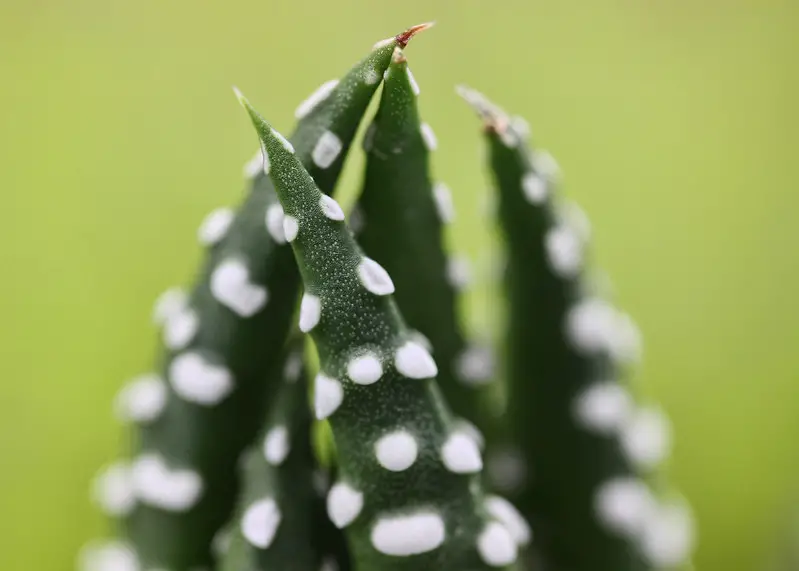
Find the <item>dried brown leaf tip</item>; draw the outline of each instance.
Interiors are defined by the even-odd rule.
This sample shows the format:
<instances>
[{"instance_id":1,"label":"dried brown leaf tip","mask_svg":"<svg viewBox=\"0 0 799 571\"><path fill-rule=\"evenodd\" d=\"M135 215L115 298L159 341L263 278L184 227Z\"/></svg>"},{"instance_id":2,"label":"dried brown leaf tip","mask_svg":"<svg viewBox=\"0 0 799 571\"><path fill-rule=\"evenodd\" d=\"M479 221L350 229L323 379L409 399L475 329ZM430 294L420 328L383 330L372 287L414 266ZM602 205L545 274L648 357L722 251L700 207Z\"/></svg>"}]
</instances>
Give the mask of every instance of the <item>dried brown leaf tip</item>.
<instances>
[{"instance_id":1,"label":"dried brown leaf tip","mask_svg":"<svg viewBox=\"0 0 799 571\"><path fill-rule=\"evenodd\" d=\"M506 112L500 107L493 103L485 96L481 93L465 85L460 85L456 87L456 92L474 109L477 114L483 121L484 127L487 132L495 132L506 145L511 146L515 146L519 139L525 135L514 129L512 121Z\"/></svg>"},{"instance_id":2,"label":"dried brown leaf tip","mask_svg":"<svg viewBox=\"0 0 799 571\"><path fill-rule=\"evenodd\" d=\"M405 48L413 37L420 32L430 28L436 23L432 22L428 22L422 24L416 25L409 28L397 35L380 41L374 45L374 49L386 46L391 43L396 42L400 48Z\"/></svg>"}]
</instances>

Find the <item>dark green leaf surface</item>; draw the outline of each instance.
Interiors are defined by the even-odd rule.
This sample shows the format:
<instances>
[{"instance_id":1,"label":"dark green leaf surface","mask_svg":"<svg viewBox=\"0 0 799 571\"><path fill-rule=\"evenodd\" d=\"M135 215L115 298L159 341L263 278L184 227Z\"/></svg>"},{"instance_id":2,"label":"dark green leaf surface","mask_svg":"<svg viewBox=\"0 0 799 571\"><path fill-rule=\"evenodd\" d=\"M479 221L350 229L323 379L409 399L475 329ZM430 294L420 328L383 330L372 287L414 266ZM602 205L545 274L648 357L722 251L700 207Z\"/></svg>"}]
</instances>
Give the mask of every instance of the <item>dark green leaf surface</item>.
<instances>
[{"instance_id":1,"label":"dark green leaf surface","mask_svg":"<svg viewBox=\"0 0 799 571\"><path fill-rule=\"evenodd\" d=\"M487 380L480 367L470 366L480 349L468 347L457 312L459 288L463 286L458 270L459 259L447 255L444 244L444 226L452 217L452 200L445 185L433 182L430 172L430 152L435 149L436 140L431 127L420 120L417 107L418 86L404 57L399 52L387 73L377 115L369 128L366 142L367 162L359 209L363 224L357 238L366 255L376 260L389 272L396 287L394 298L409 326L422 334L421 339L429 344L439 368L437 380L448 403L456 414L484 428L481 403Z\"/></svg>"},{"instance_id":2,"label":"dark green leaf surface","mask_svg":"<svg viewBox=\"0 0 799 571\"><path fill-rule=\"evenodd\" d=\"M638 337L632 321L591 290L585 272L588 224L577 208L554 197L559 175L555 162L543 151L531 151L525 140L524 124L513 120L478 93L464 88L462 94L484 119L492 174L499 192L499 219L508 260L505 278L509 308L505 344L509 393L508 419L528 476L512 496L517 506L533 520L537 546L545 569L568 569L574 571L628 571L660 567L667 558L672 567L688 556L690 541L672 541L675 527L677 535L690 527L687 517L665 532L659 526L667 517L639 473L653 470L668 450L668 427L657 409L637 408L621 381L624 363L637 357ZM653 532L667 553L659 553L651 546Z\"/></svg>"},{"instance_id":3,"label":"dark green leaf surface","mask_svg":"<svg viewBox=\"0 0 799 571\"><path fill-rule=\"evenodd\" d=\"M435 363L404 323L390 294L395 290L391 279L381 266L363 255L344 223L344 214L335 202L321 193L286 141L240 96L252 119L271 165L270 173L286 215L285 228L295 254L305 287L300 316L300 329L311 334L319 351L321 370L315 382L315 405L318 418L329 418L338 454L339 478L328 496L328 511L334 523L347 531L356 569L390 571L429 569L458 571L503 568L515 562L517 546L509 530L488 518L478 475L482 465L477 445L469 436L455 429L449 412L434 381L437 371Z\"/></svg>"}]
</instances>

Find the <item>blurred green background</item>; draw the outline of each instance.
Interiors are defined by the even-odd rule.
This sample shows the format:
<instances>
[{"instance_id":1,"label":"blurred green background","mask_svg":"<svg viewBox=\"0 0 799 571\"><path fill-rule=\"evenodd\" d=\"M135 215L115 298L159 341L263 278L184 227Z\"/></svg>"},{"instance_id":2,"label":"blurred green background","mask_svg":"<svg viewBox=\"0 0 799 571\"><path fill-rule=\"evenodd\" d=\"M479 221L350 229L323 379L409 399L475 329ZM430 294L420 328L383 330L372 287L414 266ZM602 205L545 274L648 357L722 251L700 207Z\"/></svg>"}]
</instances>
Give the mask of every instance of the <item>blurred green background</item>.
<instances>
[{"instance_id":1,"label":"blurred green background","mask_svg":"<svg viewBox=\"0 0 799 571\"><path fill-rule=\"evenodd\" d=\"M553 151L564 169L567 195L580 201L593 221L599 263L611 274L620 302L635 315L646 337L646 358L638 376L644 392L660 400L673 417L677 440L669 474L694 503L700 526L699 570L758 570L773 548L781 524L799 490L799 324L799 219L794 154L799 148L799 8L796 0L440 0L304 2L229 0L222 3L152 0L2 0L0 7L0 361L0 569L7 571L71 569L75 549L105 526L87 500L87 483L98 466L116 455L125 439L111 415L110 399L125 379L149 367L156 339L149 320L152 300L167 286L188 280L200 256L194 231L205 213L220 204L235 203L242 192L241 167L256 148L255 136L229 88L235 82L281 130L290 130L294 106L323 81L339 75L377 40L431 18L440 25L416 39L407 52L422 90L420 106L440 138L435 171L452 186L460 214L452 235L460 247L478 256L483 235L479 199L486 182L478 160L478 123L452 92L454 83L469 82L530 120L536 141ZM348 181L357 180L357 165L350 164Z\"/></svg>"}]
</instances>

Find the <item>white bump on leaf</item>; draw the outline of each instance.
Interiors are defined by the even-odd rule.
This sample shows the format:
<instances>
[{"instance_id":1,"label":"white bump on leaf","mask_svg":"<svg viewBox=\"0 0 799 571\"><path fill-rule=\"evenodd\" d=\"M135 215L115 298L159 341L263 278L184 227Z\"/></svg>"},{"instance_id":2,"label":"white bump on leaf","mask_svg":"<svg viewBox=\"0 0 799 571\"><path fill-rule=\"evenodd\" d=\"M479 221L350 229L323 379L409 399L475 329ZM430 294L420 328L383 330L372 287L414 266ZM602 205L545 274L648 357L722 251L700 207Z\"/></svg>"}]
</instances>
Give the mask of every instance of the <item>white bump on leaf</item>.
<instances>
[{"instance_id":1,"label":"white bump on leaf","mask_svg":"<svg viewBox=\"0 0 799 571\"><path fill-rule=\"evenodd\" d=\"M286 243L286 237L283 228L284 212L282 206L278 203L273 203L267 208L265 218L265 223L268 233L276 243L281 244Z\"/></svg>"},{"instance_id":2,"label":"white bump on leaf","mask_svg":"<svg viewBox=\"0 0 799 571\"><path fill-rule=\"evenodd\" d=\"M394 364L397 370L404 376L413 379L422 379L433 378L439 373L435 362L432 357L424 347L417 343L412 341L408 341L398 348L395 354Z\"/></svg>"},{"instance_id":3,"label":"white bump on leaf","mask_svg":"<svg viewBox=\"0 0 799 571\"><path fill-rule=\"evenodd\" d=\"M548 178L555 179L560 176L560 168L557 162L551 154L548 151L540 150L533 153L532 160L534 169L539 173Z\"/></svg>"},{"instance_id":4,"label":"white bump on leaf","mask_svg":"<svg viewBox=\"0 0 799 571\"><path fill-rule=\"evenodd\" d=\"M482 468L482 460L478 445L469 435L461 431L454 431L449 436L443 446L441 452L441 457L446 468L453 473L463 474L479 472Z\"/></svg>"},{"instance_id":5,"label":"white bump on leaf","mask_svg":"<svg viewBox=\"0 0 799 571\"><path fill-rule=\"evenodd\" d=\"M430 125L426 123L422 123L420 126L422 136L425 146L431 151L435 151L437 148L437 139L435 134Z\"/></svg>"},{"instance_id":6,"label":"white bump on leaf","mask_svg":"<svg viewBox=\"0 0 799 571\"><path fill-rule=\"evenodd\" d=\"M273 128L271 128L271 133L279 142L289 153L294 154L295 150L292 144L281 134Z\"/></svg>"},{"instance_id":7,"label":"white bump on leaf","mask_svg":"<svg viewBox=\"0 0 799 571\"><path fill-rule=\"evenodd\" d=\"M527 477L527 468L523 456L517 449L510 447L498 448L489 452L487 463L487 470L491 484L497 489L506 493L515 493L520 489Z\"/></svg>"},{"instance_id":8,"label":"white bump on leaf","mask_svg":"<svg viewBox=\"0 0 799 571\"><path fill-rule=\"evenodd\" d=\"M605 435L613 434L619 431L629 416L633 405L632 398L626 389L616 382L608 381L595 383L581 392L577 397L574 406L574 412L578 423L584 427Z\"/></svg>"},{"instance_id":9,"label":"white bump on leaf","mask_svg":"<svg viewBox=\"0 0 799 571\"><path fill-rule=\"evenodd\" d=\"M303 333L308 333L319 323L321 315L321 299L313 294L305 293L302 298L300 310L299 327Z\"/></svg>"},{"instance_id":10,"label":"white bump on leaf","mask_svg":"<svg viewBox=\"0 0 799 571\"><path fill-rule=\"evenodd\" d=\"M118 418L123 421L141 422L142 423L151 422L160 416L167 402L167 388L161 377L154 373L140 376L135 378L122 388L115 398L115 411Z\"/></svg>"},{"instance_id":11,"label":"white bump on leaf","mask_svg":"<svg viewBox=\"0 0 799 571\"><path fill-rule=\"evenodd\" d=\"M646 520L654 506L652 495L645 483L637 478L625 477L621 477L605 481L597 490L594 500L594 506L599 518L605 526L617 533L630 538L639 535Z\"/></svg>"},{"instance_id":12,"label":"white bump on leaf","mask_svg":"<svg viewBox=\"0 0 799 571\"><path fill-rule=\"evenodd\" d=\"M350 214L349 221L349 227L352 233L355 235L359 234L363 229L365 221L363 211L358 204L352 210Z\"/></svg>"},{"instance_id":13,"label":"white bump on leaf","mask_svg":"<svg viewBox=\"0 0 799 571\"><path fill-rule=\"evenodd\" d=\"M504 526L511 534L516 543L520 545L526 545L531 541L532 533L529 524L514 506L507 500L499 496L494 495L486 496L485 503L485 507L487 512Z\"/></svg>"},{"instance_id":14,"label":"white bump on leaf","mask_svg":"<svg viewBox=\"0 0 799 571\"><path fill-rule=\"evenodd\" d=\"M242 317L249 317L261 310L268 300L267 290L262 286L251 283L249 270L243 261L235 258L229 258L222 261L213 271L210 278L210 289L212 294L217 301Z\"/></svg>"},{"instance_id":15,"label":"white bump on leaf","mask_svg":"<svg viewBox=\"0 0 799 571\"><path fill-rule=\"evenodd\" d=\"M526 119L522 117L517 115L512 117L510 122L511 126L516 132L519 136L526 139L529 138L531 132L529 124Z\"/></svg>"},{"instance_id":16,"label":"white bump on leaf","mask_svg":"<svg viewBox=\"0 0 799 571\"><path fill-rule=\"evenodd\" d=\"M406 70L409 82L411 86L413 92L417 97L420 93L420 89L418 84L410 68L406 66Z\"/></svg>"},{"instance_id":17,"label":"white bump on leaf","mask_svg":"<svg viewBox=\"0 0 799 571\"><path fill-rule=\"evenodd\" d=\"M342 403L344 395L341 383L335 379L320 373L315 377L314 402L316 418L320 420L326 419L334 413Z\"/></svg>"},{"instance_id":18,"label":"white bump on leaf","mask_svg":"<svg viewBox=\"0 0 799 571\"><path fill-rule=\"evenodd\" d=\"M283 463L290 450L289 433L287 427L280 425L269 430L264 439L263 448L264 457L270 465L277 466Z\"/></svg>"},{"instance_id":19,"label":"white bump on leaf","mask_svg":"<svg viewBox=\"0 0 799 571\"><path fill-rule=\"evenodd\" d=\"M284 378L287 382L292 383L297 381L302 371L302 368L304 363L302 350L297 350L288 356L284 366L283 373Z\"/></svg>"},{"instance_id":20,"label":"white bump on leaf","mask_svg":"<svg viewBox=\"0 0 799 571\"><path fill-rule=\"evenodd\" d=\"M268 169L264 169L264 154L260 146L256 153L250 160L246 162L243 168L243 173L246 178L255 178L261 171L268 175Z\"/></svg>"},{"instance_id":21,"label":"white bump on leaf","mask_svg":"<svg viewBox=\"0 0 799 571\"><path fill-rule=\"evenodd\" d=\"M462 291L468 287L472 280L471 262L465 255L452 255L447 261L446 271L448 282L455 290Z\"/></svg>"},{"instance_id":22,"label":"white bump on leaf","mask_svg":"<svg viewBox=\"0 0 799 571\"><path fill-rule=\"evenodd\" d=\"M517 544L510 532L506 527L499 523L495 522L489 522L485 527L478 537L477 544L479 554L484 563L490 566L497 567L503 567L511 564L516 560L518 553Z\"/></svg>"},{"instance_id":23,"label":"white bump on leaf","mask_svg":"<svg viewBox=\"0 0 799 571\"><path fill-rule=\"evenodd\" d=\"M451 223L455 217L455 210L450 189L446 184L439 182L433 186L433 195L438 215L442 223Z\"/></svg>"},{"instance_id":24,"label":"white bump on leaf","mask_svg":"<svg viewBox=\"0 0 799 571\"><path fill-rule=\"evenodd\" d=\"M375 50L388 46L395 42L395 37L390 37L379 41L374 44L372 49Z\"/></svg>"},{"instance_id":25,"label":"white bump on leaf","mask_svg":"<svg viewBox=\"0 0 799 571\"><path fill-rule=\"evenodd\" d=\"M331 556L324 558L321 566L319 571L339 571L339 566L335 559Z\"/></svg>"},{"instance_id":26,"label":"white bump on leaf","mask_svg":"<svg viewBox=\"0 0 799 571\"><path fill-rule=\"evenodd\" d=\"M566 318L566 330L569 341L578 349L586 353L596 353L607 347L608 341L613 334L616 316L614 308L606 302L598 298L586 298L570 308Z\"/></svg>"},{"instance_id":27,"label":"white bump on leaf","mask_svg":"<svg viewBox=\"0 0 799 571\"><path fill-rule=\"evenodd\" d=\"M163 458L156 454L143 454L134 461L132 468L132 480L137 498L144 503L169 511L184 512L192 508L198 501L203 489L203 484L200 475L193 470L183 469L172 470L166 464Z\"/></svg>"},{"instance_id":28,"label":"white bump on leaf","mask_svg":"<svg viewBox=\"0 0 799 571\"><path fill-rule=\"evenodd\" d=\"M658 506L649 513L644 524L642 533L639 541L641 550L646 558L654 566L659 569L668 569L677 568L689 558L694 546L696 533L693 517L688 505L684 503L671 502L667 504Z\"/></svg>"},{"instance_id":29,"label":"white bump on leaf","mask_svg":"<svg viewBox=\"0 0 799 571\"><path fill-rule=\"evenodd\" d=\"M542 204L548 196L548 190L547 181L537 174L533 172L527 172L522 179L522 187L525 198L532 204Z\"/></svg>"},{"instance_id":30,"label":"white bump on leaf","mask_svg":"<svg viewBox=\"0 0 799 571\"><path fill-rule=\"evenodd\" d=\"M282 518L281 513L275 501L271 498L265 498L255 502L248 506L242 517L240 525L243 537L252 545L261 549L265 549L269 547L273 541Z\"/></svg>"},{"instance_id":31,"label":"white bump on leaf","mask_svg":"<svg viewBox=\"0 0 799 571\"><path fill-rule=\"evenodd\" d=\"M375 444L375 452L377 459L381 466L391 471L398 472L408 469L416 460L418 453L418 446L415 438L407 430L398 430L387 434L379 438Z\"/></svg>"},{"instance_id":32,"label":"white bump on leaf","mask_svg":"<svg viewBox=\"0 0 799 571\"><path fill-rule=\"evenodd\" d=\"M223 556L229 551L233 538L232 530L228 527L226 527L219 530L214 536L211 543L211 549L214 555L219 558Z\"/></svg>"},{"instance_id":33,"label":"white bump on leaf","mask_svg":"<svg viewBox=\"0 0 799 571\"><path fill-rule=\"evenodd\" d=\"M188 352L177 356L171 363L169 367L169 381L177 395L185 400L196 404L209 406L217 404L230 394L233 389L233 379L229 370L222 366L209 363L201 354L194 352Z\"/></svg>"},{"instance_id":34,"label":"white bump on leaf","mask_svg":"<svg viewBox=\"0 0 799 571\"><path fill-rule=\"evenodd\" d=\"M365 132L362 146L364 151L369 152L373 149L374 139L377 132L377 127L376 123L372 122L367 128L366 132Z\"/></svg>"},{"instance_id":35,"label":"white bump on leaf","mask_svg":"<svg viewBox=\"0 0 799 571\"><path fill-rule=\"evenodd\" d=\"M383 369L379 359L374 353L368 352L351 359L347 366L347 373L349 378L355 383L361 385L369 385L375 383L382 377Z\"/></svg>"},{"instance_id":36,"label":"white bump on leaf","mask_svg":"<svg viewBox=\"0 0 799 571\"><path fill-rule=\"evenodd\" d=\"M130 468L126 463L118 462L108 466L99 473L93 484L93 498L106 515L117 517L129 514L134 507L136 502Z\"/></svg>"},{"instance_id":37,"label":"white bump on leaf","mask_svg":"<svg viewBox=\"0 0 799 571\"><path fill-rule=\"evenodd\" d=\"M235 216L233 210L229 208L219 208L208 214L201 224L198 230L198 239L201 244L210 246L215 244L222 240L226 234Z\"/></svg>"},{"instance_id":38,"label":"white bump on leaf","mask_svg":"<svg viewBox=\"0 0 799 571\"><path fill-rule=\"evenodd\" d=\"M446 531L444 521L438 513L431 511L419 511L410 514L380 517L374 525L371 532L371 544L380 552L387 555L404 557L429 552L442 545L446 537Z\"/></svg>"},{"instance_id":39,"label":"white bump on leaf","mask_svg":"<svg viewBox=\"0 0 799 571\"><path fill-rule=\"evenodd\" d=\"M342 209L335 199L329 196L323 194L320 198L320 206L325 216L332 220L339 221L343 221L345 217Z\"/></svg>"},{"instance_id":40,"label":"white bump on leaf","mask_svg":"<svg viewBox=\"0 0 799 571\"><path fill-rule=\"evenodd\" d=\"M295 118L302 119L312 112L315 108L329 97L339 83L339 79L333 79L324 83L318 88L295 109Z\"/></svg>"},{"instance_id":41,"label":"white bump on leaf","mask_svg":"<svg viewBox=\"0 0 799 571\"><path fill-rule=\"evenodd\" d=\"M283 223L283 231L285 238L287 242L292 242L296 237L298 233L299 227L298 221L295 217L288 215L284 214Z\"/></svg>"},{"instance_id":42,"label":"white bump on leaf","mask_svg":"<svg viewBox=\"0 0 799 571\"><path fill-rule=\"evenodd\" d=\"M569 278L575 277L581 269L583 264L583 242L577 233L569 226L560 224L547 231L545 238L545 245L549 264L555 273L562 277Z\"/></svg>"},{"instance_id":43,"label":"white bump on leaf","mask_svg":"<svg viewBox=\"0 0 799 571\"><path fill-rule=\"evenodd\" d=\"M495 372L495 359L493 351L490 346L478 344L472 344L462 351L456 360L455 367L459 378L463 382L469 385L484 385L492 380Z\"/></svg>"},{"instance_id":44,"label":"white bump on leaf","mask_svg":"<svg viewBox=\"0 0 799 571\"><path fill-rule=\"evenodd\" d=\"M79 571L140 571L141 567L136 553L129 544L119 541L108 541L106 542L94 542L87 545L81 550L78 560Z\"/></svg>"},{"instance_id":45,"label":"white bump on leaf","mask_svg":"<svg viewBox=\"0 0 799 571\"><path fill-rule=\"evenodd\" d=\"M167 290L158 297L154 305L152 320L157 324L164 324L172 316L182 311L184 307L188 304L189 297L186 291L181 288L175 287Z\"/></svg>"},{"instance_id":46,"label":"white bump on leaf","mask_svg":"<svg viewBox=\"0 0 799 571\"><path fill-rule=\"evenodd\" d=\"M181 310L175 312L166 320L162 334L165 346L171 350L178 350L187 346L192 340L196 334L199 328L199 317L194 309L185 305Z\"/></svg>"},{"instance_id":47,"label":"white bump on leaf","mask_svg":"<svg viewBox=\"0 0 799 571\"><path fill-rule=\"evenodd\" d=\"M387 295L392 294L395 290L394 285L389 275L382 266L370 258L364 257L358 267L358 273L359 279L363 286L370 292L376 295Z\"/></svg>"},{"instance_id":48,"label":"white bump on leaf","mask_svg":"<svg viewBox=\"0 0 799 571\"><path fill-rule=\"evenodd\" d=\"M368 68L364 71L363 80L367 85L374 85L380 81L380 74L373 68Z\"/></svg>"},{"instance_id":49,"label":"white bump on leaf","mask_svg":"<svg viewBox=\"0 0 799 571\"><path fill-rule=\"evenodd\" d=\"M265 175L269 175L271 167L271 163L269 155L265 145L261 144L262 160L262 170Z\"/></svg>"},{"instance_id":50,"label":"white bump on leaf","mask_svg":"<svg viewBox=\"0 0 799 571\"><path fill-rule=\"evenodd\" d=\"M473 440L480 450L484 449L485 443L485 438L481 431L471 422L462 418L454 420L454 423L456 430L468 436Z\"/></svg>"},{"instance_id":51,"label":"white bump on leaf","mask_svg":"<svg viewBox=\"0 0 799 571\"><path fill-rule=\"evenodd\" d=\"M363 507L363 494L345 483L339 482L332 486L327 497L327 512L330 519L337 528L341 529L347 526L357 518Z\"/></svg>"},{"instance_id":52,"label":"white bump on leaf","mask_svg":"<svg viewBox=\"0 0 799 571\"><path fill-rule=\"evenodd\" d=\"M637 410L629 417L622 428L621 437L622 447L629 459L640 468L648 470L656 467L669 455L671 444L671 427L668 419L662 411L656 408L646 407Z\"/></svg>"},{"instance_id":53,"label":"white bump on leaf","mask_svg":"<svg viewBox=\"0 0 799 571\"><path fill-rule=\"evenodd\" d=\"M326 130L320 137L315 146L312 152L312 159L315 165L320 168L325 169L332 165L340 154L343 148L343 144L340 138L333 132Z\"/></svg>"}]
</instances>

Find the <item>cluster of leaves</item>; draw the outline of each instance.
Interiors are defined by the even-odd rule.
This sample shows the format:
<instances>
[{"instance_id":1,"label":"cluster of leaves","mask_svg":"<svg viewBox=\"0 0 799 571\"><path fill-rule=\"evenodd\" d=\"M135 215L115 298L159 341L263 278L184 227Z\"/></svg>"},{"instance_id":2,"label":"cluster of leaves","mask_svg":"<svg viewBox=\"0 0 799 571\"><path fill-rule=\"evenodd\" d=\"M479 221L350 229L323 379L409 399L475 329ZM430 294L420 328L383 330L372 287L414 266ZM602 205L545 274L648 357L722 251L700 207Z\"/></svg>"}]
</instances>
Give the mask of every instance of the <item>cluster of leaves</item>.
<instances>
[{"instance_id":1,"label":"cluster of leaves","mask_svg":"<svg viewBox=\"0 0 799 571\"><path fill-rule=\"evenodd\" d=\"M482 119L505 253L506 336L491 347L469 338L459 312L459 296L470 274L462 258L447 253L446 226L453 218L453 201L447 186L431 177L430 156L438 141L417 110L418 87L403 51L422 24L379 43L341 79L325 83L296 109L297 127L289 139L282 136L237 92L259 136L260 151L245 168L251 189L238 209L216 209L201 225L198 236L209 252L192 291L168 290L155 305L165 348L159 372L136 378L118 395L118 413L137 427L136 455L106 468L95 483L98 503L119 522L121 540L91 544L80 556L84 571L319 570L403 571L413 569L459 571L500 569L578 571L623 571L678 568L689 564L693 530L687 505L665 486L656 471L669 449L668 423L656 407L637 405L622 380L639 353L638 333L631 319L603 297L586 269L589 226L578 208L558 197L559 169L549 154L530 148L527 126L467 87L458 90ZM381 103L362 141L367 157L360 198L349 217L331 195L369 103L382 83ZM313 438L316 424L328 427L333 442ZM316 349L318 372L311 374L307 346ZM498 386L507 397L501 407L489 405Z\"/></svg>"}]
</instances>

